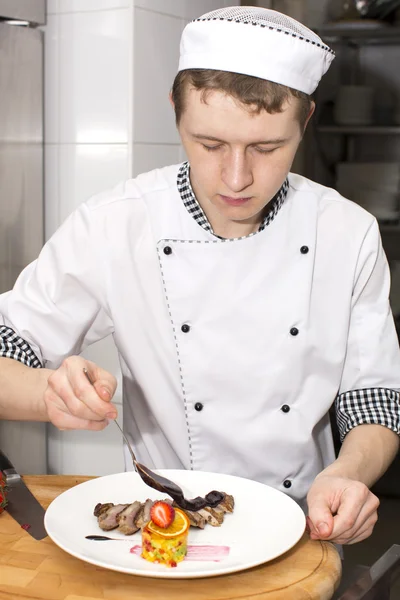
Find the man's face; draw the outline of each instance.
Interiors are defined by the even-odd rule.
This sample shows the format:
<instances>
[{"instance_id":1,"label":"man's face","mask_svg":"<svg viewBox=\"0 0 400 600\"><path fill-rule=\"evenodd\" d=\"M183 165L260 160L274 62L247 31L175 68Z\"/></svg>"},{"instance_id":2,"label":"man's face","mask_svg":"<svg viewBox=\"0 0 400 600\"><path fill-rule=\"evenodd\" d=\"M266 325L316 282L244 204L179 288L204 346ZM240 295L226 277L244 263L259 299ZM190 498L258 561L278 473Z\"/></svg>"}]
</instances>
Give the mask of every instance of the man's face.
<instances>
[{"instance_id":1,"label":"man's face","mask_svg":"<svg viewBox=\"0 0 400 600\"><path fill-rule=\"evenodd\" d=\"M218 91L210 92L205 103L201 98L203 92L190 88L186 92L186 104L178 128L190 165L190 179L195 194L215 231L237 231L238 227L261 223L263 209L279 190L289 172L302 136L298 118L298 100L293 97L283 108L282 113L270 114L263 110L260 114L253 113L230 96Z\"/></svg>"}]
</instances>

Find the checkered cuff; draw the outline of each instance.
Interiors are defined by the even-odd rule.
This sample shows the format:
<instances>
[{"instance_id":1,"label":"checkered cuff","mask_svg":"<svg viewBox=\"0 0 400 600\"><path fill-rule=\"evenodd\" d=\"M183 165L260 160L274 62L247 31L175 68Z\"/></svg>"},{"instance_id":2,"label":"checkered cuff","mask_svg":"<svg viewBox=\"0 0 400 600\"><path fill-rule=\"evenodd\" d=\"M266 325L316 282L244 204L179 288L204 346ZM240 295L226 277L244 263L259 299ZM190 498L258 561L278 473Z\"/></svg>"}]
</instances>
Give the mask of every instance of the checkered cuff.
<instances>
[{"instance_id":1,"label":"checkered cuff","mask_svg":"<svg viewBox=\"0 0 400 600\"><path fill-rule=\"evenodd\" d=\"M355 427L362 424L377 424L385 426L400 435L400 394L397 390L382 388L371 388L348 391L337 396L335 403L337 424L342 442L349 431Z\"/></svg>"},{"instance_id":2,"label":"checkered cuff","mask_svg":"<svg viewBox=\"0 0 400 600\"><path fill-rule=\"evenodd\" d=\"M29 367L36 368L41 368L42 364L41 363L29 345L24 339L17 335L13 329L5 326L0 326L0 357L5 357L17 360Z\"/></svg>"}]
</instances>

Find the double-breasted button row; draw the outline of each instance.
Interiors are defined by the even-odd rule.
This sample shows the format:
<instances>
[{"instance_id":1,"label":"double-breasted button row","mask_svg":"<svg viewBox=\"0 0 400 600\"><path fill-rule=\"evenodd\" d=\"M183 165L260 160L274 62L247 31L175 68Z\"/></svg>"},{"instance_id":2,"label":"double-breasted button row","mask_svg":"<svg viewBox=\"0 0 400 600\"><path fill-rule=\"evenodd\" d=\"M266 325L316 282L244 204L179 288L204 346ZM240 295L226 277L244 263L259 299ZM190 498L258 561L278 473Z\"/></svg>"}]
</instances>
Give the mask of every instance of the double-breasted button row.
<instances>
[{"instance_id":1,"label":"double-breasted button row","mask_svg":"<svg viewBox=\"0 0 400 600\"><path fill-rule=\"evenodd\" d=\"M309 247L305 245L300 248L300 250L301 254L305 255L309 253ZM296 336L300 333L299 332L298 328L294 327L290 329L290 334L295 337Z\"/></svg>"},{"instance_id":2,"label":"double-breasted button row","mask_svg":"<svg viewBox=\"0 0 400 600\"><path fill-rule=\"evenodd\" d=\"M300 252L305 255L309 253L309 247L304 245L300 248ZM172 248L169 246L165 246L163 252L164 250L164 254L168 255L172 254Z\"/></svg>"},{"instance_id":3,"label":"double-breasted button row","mask_svg":"<svg viewBox=\"0 0 400 600\"><path fill-rule=\"evenodd\" d=\"M187 323L186 323L181 326L181 331L184 333L189 333L191 328ZM204 406L202 403L198 402L196 403L195 403L194 407L197 412L201 412L203 410Z\"/></svg>"}]
</instances>

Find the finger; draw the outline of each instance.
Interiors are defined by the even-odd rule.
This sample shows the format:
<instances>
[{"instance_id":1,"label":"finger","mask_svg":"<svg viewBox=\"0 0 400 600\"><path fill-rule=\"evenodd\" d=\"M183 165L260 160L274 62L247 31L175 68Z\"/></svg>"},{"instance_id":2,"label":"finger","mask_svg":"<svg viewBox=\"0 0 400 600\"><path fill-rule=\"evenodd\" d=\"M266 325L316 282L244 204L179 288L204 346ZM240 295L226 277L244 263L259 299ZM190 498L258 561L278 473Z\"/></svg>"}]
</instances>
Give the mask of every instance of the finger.
<instances>
[{"instance_id":1,"label":"finger","mask_svg":"<svg viewBox=\"0 0 400 600\"><path fill-rule=\"evenodd\" d=\"M345 536L341 538L329 540L335 543L342 545L351 545L362 541L368 538L373 532L377 519L372 518L366 522L363 527L356 532L356 533L351 536Z\"/></svg>"},{"instance_id":2,"label":"finger","mask_svg":"<svg viewBox=\"0 0 400 600\"><path fill-rule=\"evenodd\" d=\"M318 536L323 539L325 539L331 535L333 528L333 516L329 506L325 495L319 492L318 493L312 494L308 497L309 518L313 527L311 527L311 536ZM314 533L312 532L314 527ZM316 540L316 537L312 538Z\"/></svg>"},{"instance_id":3,"label":"finger","mask_svg":"<svg viewBox=\"0 0 400 600\"><path fill-rule=\"evenodd\" d=\"M314 525L309 516L307 516L306 519L306 529L310 536L315 536L311 539L317 539L319 535Z\"/></svg>"},{"instance_id":4,"label":"finger","mask_svg":"<svg viewBox=\"0 0 400 600\"><path fill-rule=\"evenodd\" d=\"M375 510L367 516L364 514L360 514L360 518L356 522L353 528L345 532L341 535L337 537L332 537L331 541L336 543L345 544L349 544L351 540L358 538L362 534L363 534L367 531L371 533L378 519L378 515L377 510Z\"/></svg>"},{"instance_id":5,"label":"finger","mask_svg":"<svg viewBox=\"0 0 400 600\"><path fill-rule=\"evenodd\" d=\"M49 387L46 391L44 397L48 415L51 421L58 426L54 421L55 419L59 420L65 418L66 415L87 421L100 422L107 421L102 419L97 415L80 403L83 407L80 412L80 414L72 414L70 410L63 400Z\"/></svg>"},{"instance_id":6,"label":"finger","mask_svg":"<svg viewBox=\"0 0 400 600\"><path fill-rule=\"evenodd\" d=\"M91 410L93 414L97 416L97 420L106 418L113 419L117 416L117 411L114 405L110 401L110 397L106 400L102 399L97 392L95 387L90 383L82 369L81 364L72 363L66 368L67 382L64 379L64 386L59 392L60 397L65 401L72 414L78 416L85 418L85 413L81 413L84 409L83 405ZM92 417L86 416L87 419Z\"/></svg>"},{"instance_id":7,"label":"finger","mask_svg":"<svg viewBox=\"0 0 400 600\"><path fill-rule=\"evenodd\" d=\"M336 539L344 537L352 537L376 512L379 505L379 501L369 490L365 485L363 489L351 491L349 489L343 497L343 503L339 506L338 513L334 519L334 525L331 538Z\"/></svg>"},{"instance_id":8,"label":"finger","mask_svg":"<svg viewBox=\"0 0 400 600\"><path fill-rule=\"evenodd\" d=\"M115 377L111 374L94 363L87 361L87 368L90 379L98 394L102 399L106 401L110 401L114 395L116 390L117 385L117 381Z\"/></svg>"},{"instance_id":9,"label":"finger","mask_svg":"<svg viewBox=\"0 0 400 600\"><path fill-rule=\"evenodd\" d=\"M101 421L87 420L76 417L63 413L62 418L55 418L55 421L51 420L52 424L56 426L60 430L82 430L97 431L101 431L107 427L109 423L109 421L105 419Z\"/></svg>"},{"instance_id":10,"label":"finger","mask_svg":"<svg viewBox=\"0 0 400 600\"><path fill-rule=\"evenodd\" d=\"M46 401L46 405L49 421L60 430L79 429L98 431L103 430L108 424L108 420L103 420L83 419L79 417L76 417L66 412L66 408L58 397L51 398L49 394L47 394Z\"/></svg>"},{"instance_id":11,"label":"finger","mask_svg":"<svg viewBox=\"0 0 400 600\"><path fill-rule=\"evenodd\" d=\"M102 401L88 381L83 381L80 389L77 385L75 391L72 388L71 382L68 378L66 370L60 371L50 377L48 381L52 394L49 401L57 405L59 410L85 420L99 421L104 420L111 411L110 403Z\"/></svg>"}]
</instances>

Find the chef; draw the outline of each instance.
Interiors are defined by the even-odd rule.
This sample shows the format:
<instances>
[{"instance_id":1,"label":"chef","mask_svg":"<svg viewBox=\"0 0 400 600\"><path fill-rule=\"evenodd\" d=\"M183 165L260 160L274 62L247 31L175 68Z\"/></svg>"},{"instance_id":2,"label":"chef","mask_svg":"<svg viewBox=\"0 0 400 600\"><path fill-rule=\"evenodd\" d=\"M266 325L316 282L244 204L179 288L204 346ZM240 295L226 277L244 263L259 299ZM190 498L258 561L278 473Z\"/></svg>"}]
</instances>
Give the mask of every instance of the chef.
<instances>
[{"instance_id":1,"label":"chef","mask_svg":"<svg viewBox=\"0 0 400 600\"><path fill-rule=\"evenodd\" d=\"M111 334L115 340L123 377L124 429L140 460L150 467L202 470L232 474L257 480L287 493L306 510L312 538L352 544L370 536L377 518L378 500L368 489L385 471L398 451L400 354L389 303L389 273L376 220L366 211L327 188L289 172L314 106L311 96L335 55L315 34L296 21L274 11L247 6L216 10L188 24L182 35L179 71L170 96L188 162L145 173L81 204L44 246L37 260L23 271L12 290L0 296L0 417L6 419L49 420L59 428L101 430L116 416L114 376L79 355L85 347ZM334 402L343 445L336 461L328 411ZM96 384L92 388L82 372L86 366Z\"/></svg>"}]
</instances>

